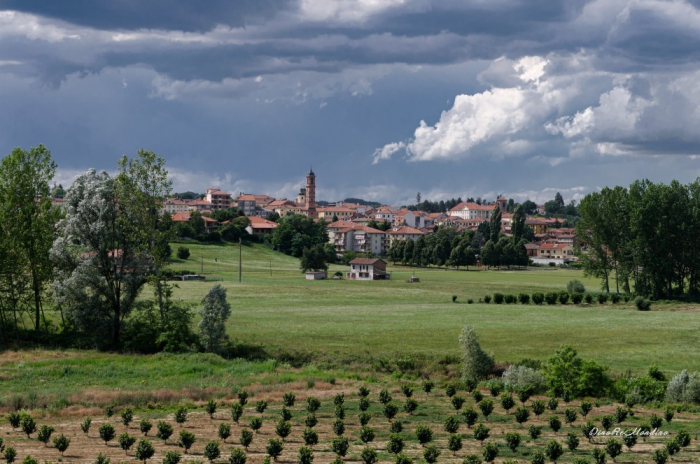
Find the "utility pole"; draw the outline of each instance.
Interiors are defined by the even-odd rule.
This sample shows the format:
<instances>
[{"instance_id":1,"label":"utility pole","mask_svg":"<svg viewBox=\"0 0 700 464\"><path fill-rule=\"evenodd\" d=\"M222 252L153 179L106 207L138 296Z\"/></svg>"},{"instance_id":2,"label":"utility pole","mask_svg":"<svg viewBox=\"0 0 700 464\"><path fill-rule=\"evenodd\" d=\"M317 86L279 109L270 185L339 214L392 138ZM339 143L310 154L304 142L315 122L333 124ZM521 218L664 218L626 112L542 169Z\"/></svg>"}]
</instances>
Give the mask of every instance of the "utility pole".
<instances>
[{"instance_id":1,"label":"utility pole","mask_svg":"<svg viewBox=\"0 0 700 464\"><path fill-rule=\"evenodd\" d=\"M241 283L242 279L242 240L239 236L239 283Z\"/></svg>"}]
</instances>

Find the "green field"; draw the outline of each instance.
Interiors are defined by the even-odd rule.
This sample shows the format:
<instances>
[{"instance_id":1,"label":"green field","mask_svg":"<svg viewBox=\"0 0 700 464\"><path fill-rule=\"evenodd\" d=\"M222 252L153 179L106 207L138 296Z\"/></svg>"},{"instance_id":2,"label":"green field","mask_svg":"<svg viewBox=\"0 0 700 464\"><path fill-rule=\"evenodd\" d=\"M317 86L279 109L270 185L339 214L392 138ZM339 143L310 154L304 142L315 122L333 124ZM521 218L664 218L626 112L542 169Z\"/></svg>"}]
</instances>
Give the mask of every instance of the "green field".
<instances>
[{"instance_id":1,"label":"green field","mask_svg":"<svg viewBox=\"0 0 700 464\"><path fill-rule=\"evenodd\" d=\"M425 357L434 360L458 354L457 338L463 325L475 325L485 349L494 353L498 362L517 361L525 357L545 359L563 344L572 344L585 357L594 358L617 372L631 371L641 373L654 363L671 375L685 369L700 370L700 358L696 348L700 339L700 311L689 305L656 305L651 312L637 312L631 304L538 306L479 304L478 300L487 294L563 290L570 279L577 278L583 281L589 291L597 291L599 283L574 270L537 269L522 271L451 270L390 267L393 280L368 282L340 280L307 281L299 271L298 260L280 254L259 245L242 247L242 283L238 283L239 246L188 245L192 254L188 261L175 260L172 269L199 272L202 267L208 279L217 280L227 288L233 311L229 324L229 336L239 343L262 346L271 351L310 353L313 359L346 361L386 358ZM181 282L175 297L188 304L197 305L213 282ZM345 271L347 266L331 266L330 273ZM413 274L421 278L419 283L405 282ZM457 305L451 301L452 295L458 295ZM476 304L466 304L468 298L474 299Z\"/></svg>"}]
</instances>

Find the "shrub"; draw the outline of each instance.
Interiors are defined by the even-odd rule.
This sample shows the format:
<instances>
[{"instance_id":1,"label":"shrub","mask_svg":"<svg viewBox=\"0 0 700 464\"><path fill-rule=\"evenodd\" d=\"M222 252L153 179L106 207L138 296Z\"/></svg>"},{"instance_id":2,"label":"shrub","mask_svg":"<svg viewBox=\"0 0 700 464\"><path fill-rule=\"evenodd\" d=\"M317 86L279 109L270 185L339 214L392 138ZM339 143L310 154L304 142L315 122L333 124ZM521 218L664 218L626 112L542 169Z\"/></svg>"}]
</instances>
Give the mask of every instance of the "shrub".
<instances>
[{"instance_id":1,"label":"shrub","mask_svg":"<svg viewBox=\"0 0 700 464\"><path fill-rule=\"evenodd\" d=\"M30 455L27 455L22 462L22 464L39 464L39 462Z\"/></svg>"},{"instance_id":2,"label":"shrub","mask_svg":"<svg viewBox=\"0 0 700 464\"><path fill-rule=\"evenodd\" d=\"M483 399L483 395L480 390L475 390L472 392L472 396L477 403L481 401Z\"/></svg>"},{"instance_id":3,"label":"shrub","mask_svg":"<svg viewBox=\"0 0 700 464\"><path fill-rule=\"evenodd\" d=\"M250 420L249 425L251 429L257 433L257 432L262 426L262 421L259 417L255 417Z\"/></svg>"},{"instance_id":4,"label":"shrub","mask_svg":"<svg viewBox=\"0 0 700 464\"><path fill-rule=\"evenodd\" d=\"M367 387L363 386L360 386L358 390L358 393L360 397L365 398L369 396L370 392L370 391Z\"/></svg>"},{"instance_id":5,"label":"shrub","mask_svg":"<svg viewBox=\"0 0 700 464\"><path fill-rule=\"evenodd\" d=\"M205 446L204 452L203 454L211 463L221 455L218 441L209 441Z\"/></svg>"},{"instance_id":6,"label":"shrub","mask_svg":"<svg viewBox=\"0 0 700 464\"><path fill-rule=\"evenodd\" d=\"M544 302L545 296L542 292L536 292L532 294L532 300L536 305L540 305Z\"/></svg>"},{"instance_id":7,"label":"shrub","mask_svg":"<svg viewBox=\"0 0 700 464\"><path fill-rule=\"evenodd\" d=\"M91 418L87 417L81 422L80 427L83 432L87 435L89 432L91 425Z\"/></svg>"},{"instance_id":8,"label":"shrub","mask_svg":"<svg viewBox=\"0 0 700 464\"><path fill-rule=\"evenodd\" d=\"M8 414L8 419L10 424L13 429L19 428L21 423L21 415L16 412L12 412Z\"/></svg>"},{"instance_id":9,"label":"shrub","mask_svg":"<svg viewBox=\"0 0 700 464\"><path fill-rule=\"evenodd\" d=\"M380 391L379 398L379 402L384 405L390 402L392 398L388 390L384 389Z\"/></svg>"},{"instance_id":10,"label":"shrub","mask_svg":"<svg viewBox=\"0 0 700 464\"><path fill-rule=\"evenodd\" d=\"M9 446L3 451L3 456L8 464L9 464L13 463L17 455L17 453L14 447Z\"/></svg>"},{"instance_id":11,"label":"shrub","mask_svg":"<svg viewBox=\"0 0 700 464\"><path fill-rule=\"evenodd\" d=\"M441 453L439 449L434 445L429 445L424 449L423 456L425 460L428 464L434 464Z\"/></svg>"},{"instance_id":12,"label":"shrub","mask_svg":"<svg viewBox=\"0 0 700 464\"><path fill-rule=\"evenodd\" d=\"M506 294L504 297L506 303L509 304L514 304L517 302L518 298L516 295L512 294Z\"/></svg>"},{"instance_id":13,"label":"shrub","mask_svg":"<svg viewBox=\"0 0 700 464\"><path fill-rule=\"evenodd\" d=\"M545 300L548 305L552 305L556 304L559 295L555 292L549 292L545 294Z\"/></svg>"},{"instance_id":14,"label":"shrub","mask_svg":"<svg viewBox=\"0 0 700 464\"><path fill-rule=\"evenodd\" d=\"M684 429L682 429L678 431L676 435L675 440L679 445L682 449L690 445L691 441L691 437L689 433Z\"/></svg>"},{"instance_id":15,"label":"shrub","mask_svg":"<svg viewBox=\"0 0 700 464\"><path fill-rule=\"evenodd\" d=\"M361 412L358 416L360 424L364 426L368 424L372 417L371 413L365 412ZM412 400L407 400L407 402L410 401L414 401Z\"/></svg>"},{"instance_id":16,"label":"shrub","mask_svg":"<svg viewBox=\"0 0 700 464\"><path fill-rule=\"evenodd\" d=\"M455 303L457 302L457 295L453 295L452 298L452 302Z\"/></svg>"},{"instance_id":17,"label":"shrub","mask_svg":"<svg viewBox=\"0 0 700 464\"><path fill-rule=\"evenodd\" d=\"M413 391L413 390L410 385L405 384L401 386L401 390L405 397L408 398L412 397Z\"/></svg>"},{"instance_id":18,"label":"shrub","mask_svg":"<svg viewBox=\"0 0 700 464\"><path fill-rule=\"evenodd\" d=\"M362 442L366 444L373 441L375 437L375 433L373 429L364 425L360 430L359 437Z\"/></svg>"},{"instance_id":19,"label":"shrub","mask_svg":"<svg viewBox=\"0 0 700 464\"><path fill-rule=\"evenodd\" d=\"M387 443L386 448L387 452L397 455L403 450L404 444L402 439L400 435L396 434L391 434Z\"/></svg>"},{"instance_id":20,"label":"shrub","mask_svg":"<svg viewBox=\"0 0 700 464\"><path fill-rule=\"evenodd\" d=\"M612 438L606 442L605 449L608 455L614 460L622 451L622 444L618 441Z\"/></svg>"},{"instance_id":21,"label":"shrub","mask_svg":"<svg viewBox=\"0 0 700 464\"><path fill-rule=\"evenodd\" d=\"M241 432L240 437L240 441L243 446L247 450L249 445L252 443L254 435L250 430L246 429L242 429Z\"/></svg>"},{"instance_id":22,"label":"shrub","mask_svg":"<svg viewBox=\"0 0 700 464\"><path fill-rule=\"evenodd\" d=\"M420 444L424 446L427 443L431 442L433 438L433 433L431 429L426 426L420 425L416 427L415 434Z\"/></svg>"},{"instance_id":23,"label":"shrub","mask_svg":"<svg viewBox=\"0 0 700 464\"><path fill-rule=\"evenodd\" d=\"M488 417L493 411L493 401L486 399L478 403L478 406L484 416L484 417L488 419Z\"/></svg>"},{"instance_id":24,"label":"shrub","mask_svg":"<svg viewBox=\"0 0 700 464\"><path fill-rule=\"evenodd\" d=\"M110 464L110 458L109 458L105 456L101 454L103 453L99 453L95 461L95 464Z\"/></svg>"},{"instance_id":25,"label":"shrub","mask_svg":"<svg viewBox=\"0 0 700 464\"><path fill-rule=\"evenodd\" d=\"M492 443L488 443L484 446L483 453L483 457L486 462L493 462L499 454L499 450L498 446Z\"/></svg>"},{"instance_id":26,"label":"shrub","mask_svg":"<svg viewBox=\"0 0 700 464\"><path fill-rule=\"evenodd\" d=\"M503 394L501 398L501 405L506 412L508 414L509 410L515 406L515 402L511 394Z\"/></svg>"},{"instance_id":27,"label":"shrub","mask_svg":"<svg viewBox=\"0 0 700 464\"><path fill-rule=\"evenodd\" d=\"M403 430L403 426L402 422L398 421L395 421L391 423L390 428L390 433L401 433Z\"/></svg>"},{"instance_id":28,"label":"shrub","mask_svg":"<svg viewBox=\"0 0 700 464\"><path fill-rule=\"evenodd\" d=\"M458 431L459 427L459 421L456 416L448 416L443 422L443 427L446 432L451 433L455 433Z\"/></svg>"},{"instance_id":29,"label":"shrub","mask_svg":"<svg viewBox=\"0 0 700 464\"><path fill-rule=\"evenodd\" d=\"M291 420L291 419L293 416L292 412L285 406L283 406L280 413L283 420L287 421Z\"/></svg>"},{"instance_id":30,"label":"shrub","mask_svg":"<svg viewBox=\"0 0 700 464\"><path fill-rule=\"evenodd\" d=\"M580 443L578 436L573 432L569 432L565 441L567 448L571 451L575 451L578 447Z\"/></svg>"},{"instance_id":31,"label":"shrub","mask_svg":"<svg viewBox=\"0 0 700 464\"><path fill-rule=\"evenodd\" d=\"M152 424L149 420L145 419L144 419L140 421L139 426L139 430L146 436L147 436L149 431L151 430L153 425Z\"/></svg>"},{"instance_id":32,"label":"shrub","mask_svg":"<svg viewBox=\"0 0 700 464\"><path fill-rule=\"evenodd\" d=\"M660 450L655 450L654 454L652 456L652 460L653 460L655 464L666 464L666 463L668 459L668 454L665 449L658 449Z\"/></svg>"},{"instance_id":33,"label":"shrub","mask_svg":"<svg viewBox=\"0 0 700 464\"><path fill-rule=\"evenodd\" d=\"M516 410L515 417L517 423L521 424L528 421L529 417L529 411L526 407L521 407Z\"/></svg>"},{"instance_id":34,"label":"shrub","mask_svg":"<svg viewBox=\"0 0 700 464\"><path fill-rule=\"evenodd\" d=\"M128 452L134 444L136 442L136 438L132 436L129 435L128 432L125 432L119 436L118 441L119 444L122 450L124 450L127 455L129 453Z\"/></svg>"},{"instance_id":35,"label":"shrub","mask_svg":"<svg viewBox=\"0 0 700 464\"><path fill-rule=\"evenodd\" d=\"M397 455L396 456L395 464L412 464L413 462L411 458L402 453L401 453Z\"/></svg>"},{"instance_id":36,"label":"shrub","mask_svg":"<svg viewBox=\"0 0 700 464\"><path fill-rule=\"evenodd\" d=\"M548 409L552 411L554 411L557 409L558 405L558 400L555 398L551 398L548 400L547 407Z\"/></svg>"},{"instance_id":37,"label":"shrub","mask_svg":"<svg viewBox=\"0 0 700 464\"><path fill-rule=\"evenodd\" d=\"M599 293L597 296L597 300L599 304L605 304L608 300L608 294L606 293Z\"/></svg>"},{"instance_id":38,"label":"shrub","mask_svg":"<svg viewBox=\"0 0 700 464\"><path fill-rule=\"evenodd\" d=\"M482 442L488 438L490 434L490 429L482 424L480 422L474 429L473 434L475 439L481 442Z\"/></svg>"},{"instance_id":39,"label":"shrub","mask_svg":"<svg viewBox=\"0 0 700 464\"><path fill-rule=\"evenodd\" d=\"M133 418L133 411L129 408L127 408L121 412L121 416L122 422L125 427L128 427L131 422L132 422Z\"/></svg>"},{"instance_id":40,"label":"shrub","mask_svg":"<svg viewBox=\"0 0 700 464\"><path fill-rule=\"evenodd\" d=\"M511 451L515 453L521 442L521 437L518 433L512 432L508 433L506 433L505 436L506 443L508 447Z\"/></svg>"},{"instance_id":41,"label":"shrub","mask_svg":"<svg viewBox=\"0 0 700 464\"><path fill-rule=\"evenodd\" d=\"M68 449L69 446L71 441L69 438L62 434L61 434L53 439L53 443L55 447L61 454L63 456L64 452ZM0 451L2 447L0 445Z\"/></svg>"},{"instance_id":42,"label":"shrub","mask_svg":"<svg viewBox=\"0 0 700 464\"><path fill-rule=\"evenodd\" d=\"M561 422L557 416L551 416L549 420L549 425L551 429L555 432L559 431L561 427Z\"/></svg>"},{"instance_id":43,"label":"shrub","mask_svg":"<svg viewBox=\"0 0 700 464\"><path fill-rule=\"evenodd\" d=\"M541 427L536 427L538 426L531 425L528 429L528 435L530 436L532 440L535 440L540 437L541 433Z\"/></svg>"},{"instance_id":44,"label":"shrub","mask_svg":"<svg viewBox=\"0 0 700 464\"><path fill-rule=\"evenodd\" d=\"M190 254L190 250L186 247L180 246L177 251L177 257L184 260L189 258Z\"/></svg>"},{"instance_id":45,"label":"shrub","mask_svg":"<svg viewBox=\"0 0 700 464\"><path fill-rule=\"evenodd\" d=\"M502 304L504 301L504 295L500 293L494 293L493 298L495 304Z\"/></svg>"},{"instance_id":46,"label":"shrub","mask_svg":"<svg viewBox=\"0 0 700 464\"><path fill-rule=\"evenodd\" d=\"M377 452L373 449L369 447L365 447L360 454L360 458L363 464L376 464L378 456Z\"/></svg>"},{"instance_id":47,"label":"shrub","mask_svg":"<svg viewBox=\"0 0 700 464\"><path fill-rule=\"evenodd\" d=\"M669 407L665 410L664 414L664 418L668 424L669 423L673 420L674 414L673 410Z\"/></svg>"},{"instance_id":48,"label":"shrub","mask_svg":"<svg viewBox=\"0 0 700 464\"><path fill-rule=\"evenodd\" d=\"M529 304L530 300L530 295L526 293L521 293L518 295L518 299L520 303L524 305Z\"/></svg>"},{"instance_id":49,"label":"shrub","mask_svg":"<svg viewBox=\"0 0 700 464\"><path fill-rule=\"evenodd\" d=\"M637 436L633 434L624 434L622 438L624 445L631 451L632 447L636 446L637 440Z\"/></svg>"},{"instance_id":50,"label":"shrub","mask_svg":"<svg viewBox=\"0 0 700 464\"><path fill-rule=\"evenodd\" d=\"M231 415L234 422L238 424L239 420L243 413L243 407L239 403L235 403L231 405L230 410Z\"/></svg>"},{"instance_id":51,"label":"shrub","mask_svg":"<svg viewBox=\"0 0 700 464\"><path fill-rule=\"evenodd\" d=\"M581 293L572 293L571 296L572 303L577 304L577 305L581 303L583 301L584 295Z\"/></svg>"},{"instance_id":52,"label":"shrub","mask_svg":"<svg viewBox=\"0 0 700 464\"><path fill-rule=\"evenodd\" d=\"M137 460L145 462L149 459L152 458L155 453L155 450L153 446L150 441L145 439L141 439L138 444L136 449L135 456Z\"/></svg>"},{"instance_id":53,"label":"shrub","mask_svg":"<svg viewBox=\"0 0 700 464\"><path fill-rule=\"evenodd\" d=\"M291 424L288 422L284 421L284 419L280 419L280 420L276 425L275 429L275 433L284 440L291 432Z\"/></svg>"},{"instance_id":54,"label":"shrub","mask_svg":"<svg viewBox=\"0 0 700 464\"><path fill-rule=\"evenodd\" d=\"M651 304L651 302L647 299L641 296L639 296L635 298L634 303L636 307L639 311L646 311L650 310Z\"/></svg>"},{"instance_id":55,"label":"shrub","mask_svg":"<svg viewBox=\"0 0 700 464\"><path fill-rule=\"evenodd\" d=\"M187 416L188 412L186 407L182 406L176 410L176 411L174 416L175 420L178 424L182 424L187 421Z\"/></svg>"},{"instance_id":56,"label":"shrub","mask_svg":"<svg viewBox=\"0 0 700 464\"><path fill-rule=\"evenodd\" d=\"M317 417L313 414L308 414L306 418L304 424L305 422L306 427L312 428L316 426L318 422Z\"/></svg>"},{"instance_id":57,"label":"shrub","mask_svg":"<svg viewBox=\"0 0 700 464\"><path fill-rule=\"evenodd\" d=\"M452 397L451 402L455 410L460 410L462 407L465 401L465 399L460 396L456 395Z\"/></svg>"},{"instance_id":58,"label":"shrub","mask_svg":"<svg viewBox=\"0 0 700 464\"><path fill-rule=\"evenodd\" d=\"M620 294L616 293L613 293L610 298L610 299L613 304L617 304L621 299L622 298Z\"/></svg>"},{"instance_id":59,"label":"shrub","mask_svg":"<svg viewBox=\"0 0 700 464\"><path fill-rule=\"evenodd\" d=\"M589 293L587 293L586 295L585 293L584 299L587 304L591 304L593 301L593 295Z\"/></svg>"},{"instance_id":60,"label":"shrub","mask_svg":"<svg viewBox=\"0 0 700 464\"><path fill-rule=\"evenodd\" d=\"M316 445L318 442L318 435L313 429L306 427L302 434L302 435L305 445L310 446Z\"/></svg>"},{"instance_id":61,"label":"shrub","mask_svg":"<svg viewBox=\"0 0 700 464\"><path fill-rule=\"evenodd\" d=\"M475 424L477 419L478 419L478 413L471 407L467 407L462 413L465 422L468 426L470 428Z\"/></svg>"},{"instance_id":62,"label":"shrub","mask_svg":"<svg viewBox=\"0 0 700 464\"><path fill-rule=\"evenodd\" d=\"M570 296L568 292L562 291L561 291L558 296L559 302L562 304L567 304L569 300Z\"/></svg>"},{"instance_id":63,"label":"shrub","mask_svg":"<svg viewBox=\"0 0 700 464\"><path fill-rule=\"evenodd\" d=\"M604 415L601 419L601 425L606 432L610 429L614 422L614 418L612 416L608 415Z\"/></svg>"},{"instance_id":64,"label":"shrub","mask_svg":"<svg viewBox=\"0 0 700 464\"><path fill-rule=\"evenodd\" d=\"M456 393L456 388L454 384L448 384L445 389L445 392L448 397L452 398Z\"/></svg>"},{"instance_id":65,"label":"shrub","mask_svg":"<svg viewBox=\"0 0 700 464\"><path fill-rule=\"evenodd\" d=\"M574 293L578 293L582 294L585 293L585 287L583 283L579 280L577 279L572 279L567 283L567 287L566 288L568 293L572 294Z\"/></svg>"},{"instance_id":66,"label":"shrub","mask_svg":"<svg viewBox=\"0 0 700 464\"><path fill-rule=\"evenodd\" d=\"M545 464L546 461L544 453L541 451L535 451L535 452L531 461L531 464Z\"/></svg>"},{"instance_id":67,"label":"shrub","mask_svg":"<svg viewBox=\"0 0 700 464\"><path fill-rule=\"evenodd\" d=\"M472 454L465 456L465 457L462 464L481 464L482 462L481 458L474 454Z\"/></svg>"},{"instance_id":68,"label":"shrub","mask_svg":"<svg viewBox=\"0 0 700 464\"><path fill-rule=\"evenodd\" d=\"M563 455L563 449L561 445L555 440L551 440L545 445L544 452L545 454L550 460L554 462Z\"/></svg>"},{"instance_id":69,"label":"shrub","mask_svg":"<svg viewBox=\"0 0 700 464\"><path fill-rule=\"evenodd\" d=\"M180 437L178 442L178 446L184 448L186 454L188 451L196 441L194 434L186 430L180 430Z\"/></svg>"},{"instance_id":70,"label":"shrub","mask_svg":"<svg viewBox=\"0 0 700 464\"><path fill-rule=\"evenodd\" d=\"M37 425L33 418L27 414L24 414L21 420L21 424L22 431L27 435L28 439L32 433L36 432L37 428Z\"/></svg>"},{"instance_id":71,"label":"shrub","mask_svg":"<svg viewBox=\"0 0 700 464\"><path fill-rule=\"evenodd\" d=\"M493 397L497 397L502 392L503 388L503 384L502 382L498 380L493 379L488 382L488 388L490 393Z\"/></svg>"},{"instance_id":72,"label":"shrub","mask_svg":"<svg viewBox=\"0 0 700 464\"><path fill-rule=\"evenodd\" d=\"M231 428L230 424L222 423L221 423L218 428L218 432L217 433L219 438L225 443L226 443L226 439L230 437L231 435Z\"/></svg>"},{"instance_id":73,"label":"shrub","mask_svg":"<svg viewBox=\"0 0 700 464\"><path fill-rule=\"evenodd\" d=\"M247 458L246 452L239 448L233 448L231 452L231 456L229 458L229 464L246 464Z\"/></svg>"},{"instance_id":74,"label":"shrub","mask_svg":"<svg viewBox=\"0 0 700 464\"><path fill-rule=\"evenodd\" d=\"M305 446L301 446L299 450L297 460L297 464L312 464L314 459L313 452L311 448Z\"/></svg>"},{"instance_id":75,"label":"shrub","mask_svg":"<svg viewBox=\"0 0 700 464\"><path fill-rule=\"evenodd\" d=\"M626 417L627 418L628 414L627 410L624 409L619 406L618 405L614 414L617 423L620 424L625 421Z\"/></svg>"},{"instance_id":76,"label":"shrub","mask_svg":"<svg viewBox=\"0 0 700 464\"><path fill-rule=\"evenodd\" d=\"M398 407L392 403L387 403L383 409L383 415L390 421L394 418L398 411Z\"/></svg>"},{"instance_id":77,"label":"shrub","mask_svg":"<svg viewBox=\"0 0 700 464\"><path fill-rule=\"evenodd\" d=\"M532 409L534 414L538 417L543 413L544 413L546 405L545 404L543 400L536 400L531 403Z\"/></svg>"},{"instance_id":78,"label":"shrub","mask_svg":"<svg viewBox=\"0 0 700 464\"><path fill-rule=\"evenodd\" d=\"M210 419L213 419L213 415L214 415L217 409L217 404L214 400L210 398L205 406L205 412L209 415Z\"/></svg>"},{"instance_id":79,"label":"shrub","mask_svg":"<svg viewBox=\"0 0 700 464\"><path fill-rule=\"evenodd\" d=\"M467 300L468 305L469 304L473 304L474 302L474 300L470 298L470 299Z\"/></svg>"},{"instance_id":80,"label":"shrub","mask_svg":"<svg viewBox=\"0 0 700 464\"><path fill-rule=\"evenodd\" d=\"M107 444L107 443L115 438L116 434L114 427L109 423L105 423L100 426L99 431L99 435L102 440Z\"/></svg>"},{"instance_id":81,"label":"shrub","mask_svg":"<svg viewBox=\"0 0 700 464\"><path fill-rule=\"evenodd\" d=\"M680 451L680 447L678 443L674 440L672 440L665 443L665 449L668 455L672 456L679 452Z\"/></svg>"},{"instance_id":82,"label":"shrub","mask_svg":"<svg viewBox=\"0 0 700 464\"><path fill-rule=\"evenodd\" d=\"M349 446L349 441L347 437L339 436L333 438L331 445L331 450L339 456L344 457L347 453Z\"/></svg>"},{"instance_id":83,"label":"shrub","mask_svg":"<svg viewBox=\"0 0 700 464\"><path fill-rule=\"evenodd\" d=\"M283 402L284 406L288 407L292 407L294 406L296 397L294 393L290 392L283 394Z\"/></svg>"},{"instance_id":84,"label":"shrub","mask_svg":"<svg viewBox=\"0 0 700 464\"><path fill-rule=\"evenodd\" d=\"M314 397L311 397L307 398L307 404L306 408L309 413L315 413L320 407L321 403L319 399Z\"/></svg>"},{"instance_id":85,"label":"shrub","mask_svg":"<svg viewBox=\"0 0 700 464\"><path fill-rule=\"evenodd\" d=\"M418 408L418 402L410 398L408 399L407 399L402 409L410 415Z\"/></svg>"},{"instance_id":86,"label":"shrub","mask_svg":"<svg viewBox=\"0 0 700 464\"><path fill-rule=\"evenodd\" d=\"M248 403L247 402L249 395L246 391L242 390L243 391L239 391L237 395L239 404L242 406L243 406Z\"/></svg>"},{"instance_id":87,"label":"shrub","mask_svg":"<svg viewBox=\"0 0 700 464\"><path fill-rule=\"evenodd\" d=\"M451 434L448 439L448 449L453 452L453 456L456 452L461 450L463 446L462 439L461 435L455 434Z\"/></svg>"},{"instance_id":88,"label":"shrub","mask_svg":"<svg viewBox=\"0 0 700 464\"><path fill-rule=\"evenodd\" d=\"M577 414L575 410L571 408L567 408L564 412L565 421L567 424L571 424L575 422L577 419Z\"/></svg>"},{"instance_id":89,"label":"shrub","mask_svg":"<svg viewBox=\"0 0 700 464\"><path fill-rule=\"evenodd\" d=\"M344 422L340 419L336 419L333 424L332 426L333 432L338 436L344 435L343 434L345 430Z\"/></svg>"},{"instance_id":90,"label":"shrub","mask_svg":"<svg viewBox=\"0 0 700 464\"><path fill-rule=\"evenodd\" d=\"M486 295L483 300L484 300L484 303L489 304L491 302L492 298L490 295Z\"/></svg>"},{"instance_id":91,"label":"shrub","mask_svg":"<svg viewBox=\"0 0 700 464\"><path fill-rule=\"evenodd\" d=\"M268 402L264 400L260 400L256 402L255 407L256 411L259 413L263 414L267 408L268 406Z\"/></svg>"},{"instance_id":92,"label":"shrub","mask_svg":"<svg viewBox=\"0 0 700 464\"><path fill-rule=\"evenodd\" d=\"M273 438L271 438L268 443L266 447L266 452L268 456L275 460L280 456L283 450L283 444L281 440Z\"/></svg>"},{"instance_id":93,"label":"shrub","mask_svg":"<svg viewBox=\"0 0 700 464\"><path fill-rule=\"evenodd\" d=\"M518 391L518 398L522 404L525 404L532 395L532 390L529 388L525 388Z\"/></svg>"},{"instance_id":94,"label":"shrub","mask_svg":"<svg viewBox=\"0 0 700 464\"><path fill-rule=\"evenodd\" d=\"M55 430L54 427L47 425L42 425L39 429L39 431L37 435L37 439L45 445L50 441L51 436Z\"/></svg>"},{"instance_id":95,"label":"shrub","mask_svg":"<svg viewBox=\"0 0 700 464\"><path fill-rule=\"evenodd\" d=\"M179 464L181 460L181 454L175 451L170 451L165 454L163 461L163 464ZM242 462L236 462L236 464L245 464L245 460ZM235 449L234 452L235 454Z\"/></svg>"},{"instance_id":96,"label":"shrub","mask_svg":"<svg viewBox=\"0 0 700 464\"><path fill-rule=\"evenodd\" d=\"M592 403L586 400L585 400L583 401L582 401L579 408L581 413L584 418L586 418L588 414L589 414L593 407Z\"/></svg>"},{"instance_id":97,"label":"shrub","mask_svg":"<svg viewBox=\"0 0 700 464\"><path fill-rule=\"evenodd\" d=\"M344 405L340 404L335 407L335 409L334 414L337 419L345 419L345 410Z\"/></svg>"},{"instance_id":98,"label":"shrub","mask_svg":"<svg viewBox=\"0 0 700 464\"><path fill-rule=\"evenodd\" d=\"M556 263L554 262L549 262L548 265L553 268L556 267Z\"/></svg>"},{"instance_id":99,"label":"shrub","mask_svg":"<svg viewBox=\"0 0 700 464\"><path fill-rule=\"evenodd\" d=\"M531 391L535 393L539 393L545 390L546 386L546 380L542 372L525 366L511 365L502 373L502 381L505 388L510 391Z\"/></svg>"},{"instance_id":100,"label":"shrub","mask_svg":"<svg viewBox=\"0 0 700 464\"><path fill-rule=\"evenodd\" d=\"M156 437L160 439L167 443L168 438L172 435L173 431L172 425L168 423L160 420L157 424L157 432Z\"/></svg>"},{"instance_id":101,"label":"shrub","mask_svg":"<svg viewBox=\"0 0 700 464\"><path fill-rule=\"evenodd\" d=\"M425 380L422 384L422 390L427 394L429 394L432 390L434 388L435 384L432 380Z\"/></svg>"}]
</instances>

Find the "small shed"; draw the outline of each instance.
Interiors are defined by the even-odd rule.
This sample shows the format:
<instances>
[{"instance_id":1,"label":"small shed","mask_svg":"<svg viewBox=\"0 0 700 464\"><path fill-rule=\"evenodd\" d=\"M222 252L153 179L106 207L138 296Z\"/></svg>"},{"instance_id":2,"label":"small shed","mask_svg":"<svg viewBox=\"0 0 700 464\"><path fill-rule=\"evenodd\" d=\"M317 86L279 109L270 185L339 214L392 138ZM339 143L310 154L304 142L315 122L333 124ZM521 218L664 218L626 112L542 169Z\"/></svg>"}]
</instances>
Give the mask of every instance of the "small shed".
<instances>
[{"instance_id":1,"label":"small shed","mask_svg":"<svg viewBox=\"0 0 700 464\"><path fill-rule=\"evenodd\" d=\"M354 280L390 280L391 275L385 271L387 263L383 260L379 258L356 258L349 263L351 267L350 271L346 273L346 278Z\"/></svg>"},{"instance_id":2,"label":"small shed","mask_svg":"<svg viewBox=\"0 0 700 464\"><path fill-rule=\"evenodd\" d=\"M309 271L311 272L306 272L306 279L309 280L324 280L328 277L326 271Z\"/></svg>"}]
</instances>

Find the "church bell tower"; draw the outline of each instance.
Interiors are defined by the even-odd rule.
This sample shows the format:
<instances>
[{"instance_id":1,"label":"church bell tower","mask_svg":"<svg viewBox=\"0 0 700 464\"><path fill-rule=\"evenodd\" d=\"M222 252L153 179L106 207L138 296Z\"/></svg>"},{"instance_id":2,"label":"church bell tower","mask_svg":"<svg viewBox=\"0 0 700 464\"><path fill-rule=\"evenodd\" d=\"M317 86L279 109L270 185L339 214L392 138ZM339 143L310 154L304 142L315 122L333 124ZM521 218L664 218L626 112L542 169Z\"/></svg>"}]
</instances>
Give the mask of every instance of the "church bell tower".
<instances>
[{"instance_id":1,"label":"church bell tower","mask_svg":"<svg viewBox=\"0 0 700 464\"><path fill-rule=\"evenodd\" d=\"M316 217L316 204L315 189L316 185L315 182L316 176L311 168L306 178L306 205L307 215L310 217Z\"/></svg>"}]
</instances>

